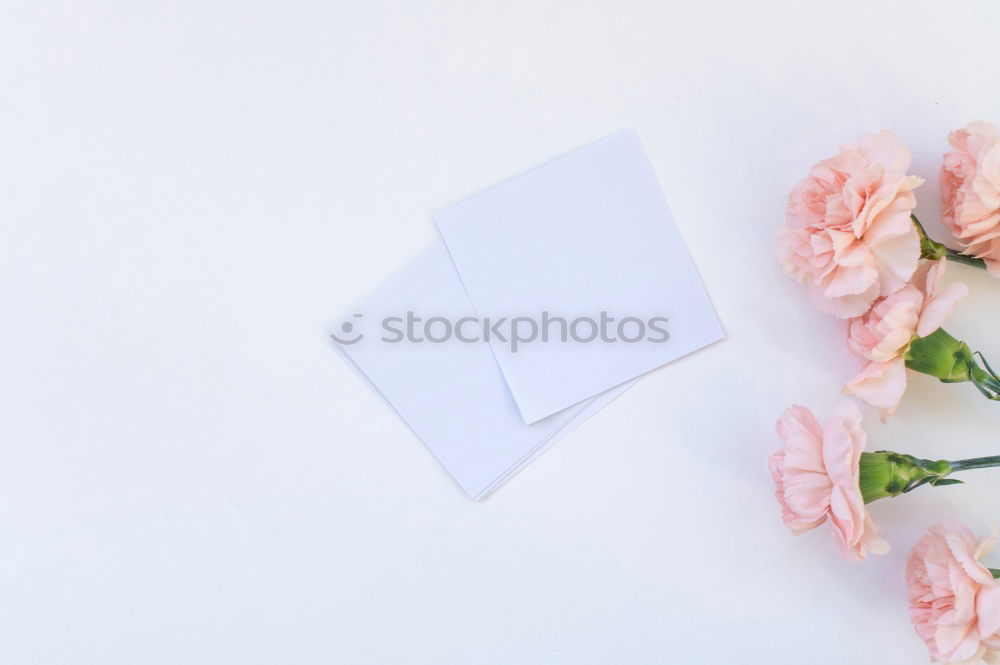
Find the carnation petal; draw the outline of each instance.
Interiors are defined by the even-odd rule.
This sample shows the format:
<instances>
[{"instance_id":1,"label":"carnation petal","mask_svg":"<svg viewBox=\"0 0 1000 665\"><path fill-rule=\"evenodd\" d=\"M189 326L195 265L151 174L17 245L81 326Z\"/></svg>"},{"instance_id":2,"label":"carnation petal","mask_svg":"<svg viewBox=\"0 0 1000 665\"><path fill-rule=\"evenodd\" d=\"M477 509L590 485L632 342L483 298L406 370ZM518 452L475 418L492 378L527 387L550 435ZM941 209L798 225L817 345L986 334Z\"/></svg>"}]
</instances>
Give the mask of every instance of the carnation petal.
<instances>
[{"instance_id":1,"label":"carnation petal","mask_svg":"<svg viewBox=\"0 0 1000 665\"><path fill-rule=\"evenodd\" d=\"M973 189L980 198L984 204L994 209L1000 208L1000 142L993 142L978 158L978 172L972 183Z\"/></svg>"},{"instance_id":2,"label":"carnation petal","mask_svg":"<svg viewBox=\"0 0 1000 665\"><path fill-rule=\"evenodd\" d=\"M954 310L957 305L968 293L968 286L963 283L955 283L950 285L940 293L934 296L925 304L920 316L920 320L917 329L917 336L925 337L941 327Z\"/></svg>"},{"instance_id":3,"label":"carnation petal","mask_svg":"<svg viewBox=\"0 0 1000 665\"><path fill-rule=\"evenodd\" d=\"M984 651L977 633L973 630L973 626L967 623L938 625L934 638L938 649L942 655L945 662L955 665L961 665L964 660L967 665L971 665L981 656Z\"/></svg>"},{"instance_id":4,"label":"carnation petal","mask_svg":"<svg viewBox=\"0 0 1000 665\"><path fill-rule=\"evenodd\" d=\"M878 408L882 411L884 419L893 414L898 408L906 387L906 372L904 359L900 357L890 362L885 363L871 362L859 374L848 382L844 388L845 394L857 396L869 404Z\"/></svg>"},{"instance_id":5,"label":"carnation petal","mask_svg":"<svg viewBox=\"0 0 1000 665\"><path fill-rule=\"evenodd\" d=\"M976 601L976 611L979 633L982 639L1000 639L1000 583L992 581L980 589Z\"/></svg>"},{"instance_id":6,"label":"carnation petal","mask_svg":"<svg viewBox=\"0 0 1000 665\"><path fill-rule=\"evenodd\" d=\"M870 161L882 163L888 171L904 172L909 168L911 161L911 153L893 132L886 130L882 130L876 134L864 135L859 141L861 151Z\"/></svg>"},{"instance_id":7,"label":"carnation petal","mask_svg":"<svg viewBox=\"0 0 1000 665\"><path fill-rule=\"evenodd\" d=\"M879 274L874 262L869 256L869 260L859 265L848 266L840 265L829 275L824 280L824 296L830 299L853 295L862 294L868 291L877 281Z\"/></svg>"},{"instance_id":8,"label":"carnation petal","mask_svg":"<svg viewBox=\"0 0 1000 665\"><path fill-rule=\"evenodd\" d=\"M801 229L786 228L779 230L776 246L779 263L786 274L790 277L801 282L813 277L813 272L810 261L812 254L808 233Z\"/></svg>"},{"instance_id":9,"label":"carnation petal","mask_svg":"<svg viewBox=\"0 0 1000 665\"><path fill-rule=\"evenodd\" d=\"M871 246L871 251L875 258L881 288L880 295L887 296L903 287L917 269L920 257L920 239L914 227L912 233L908 232L883 240Z\"/></svg>"},{"instance_id":10,"label":"carnation petal","mask_svg":"<svg viewBox=\"0 0 1000 665\"><path fill-rule=\"evenodd\" d=\"M779 419L776 426L778 434L785 442L785 466L804 471L811 471L825 474L825 468L822 456L822 445L823 431L820 425L810 410L800 405L794 405L785 411Z\"/></svg>"},{"instance_id":11,"label":"carnation petal","mask_svg":"<svg viewBox=\"0 0 1000 665\"><path fill-rule=\"evenodd\" d=\"M882 555L887 554L890 550L890 545L885 539L879 536L869 513L865 509L865 515L864 532L861 545L870 552L877 555Z\"/></svg>"},{"instance_id":12,"label":"carnation petal","mask_svg":"<svg viewBox=\"0 0 1000 665\"><path fill-rule=\"evenodd\" d=\"M775 488L775 496L782 508L782 520L796 536L814 528L826 520L829 494L829 482L822 486L817 479L817 495L808 495L800 490L788 490L785 480L784 451L772 456L768 462ZM809 473L808 476L815 478L826 478L823 474ZM793 479L798 473L793 469L788 478Z\"/></svg>"},{"instance_id":13,"label":"carnation petal","mask_svg":"<svg viewBox=\"0 0 1000 665\"><path fill-rule=\"evenodd\" d=\"M823 430L823 458L827 473L834 482L847 486L857 485L858 480L858 465L867 441L867 435L861 426L863 416L857 405L849 401L844 401L835 409Z\"/></svg>"},{"instance_id":14,"label":"carnation petal","mask_svg":"<svg viewBox=\"0 0 1000 665\"><path fill-rule=\"evenodd\" d=\"M867 310L878 296L879 284L874 282L869 289L863 293L833 298L826 297L822 288L818 286L810 287L810 296L814 304L822 311L842 319L846 319L859 316Z\"/></svg>"},{"instance_id":15,"label":"carnation petal","mask_svg":"<svg viewBox=\"0 0 1000 665\"><path fill-rule=\"evenodd\" d=\"M866 513L859 489L855 488L854 493L848 488L836 485L831 495L830 510L830 519L834 534L841 547L842 556L848 561L858 561L864 559L867 551L861 545L864 534L864 529Z\"/></svg>"},{"instance_id":16,"label":"carnation petal","mask_svg":"<svg viewBox=\"0 0 1000 665\"><path fill-rule=\"evenodd\" d=\"M1000 261L1000 243L994 242L1000 235L1000 132L990 123L977 121L949 134L949 142L954 149L944 155L941 170L942 219L956 237L966 246L965 253L986 260L991 275L1000 276L1000 271L990 266Z\"/></svg>"},{"instance_id":17,"label":"carnation petal","mask_svg":"<svg viewBox=\"0 0 1000 665\"><path fill-rule=\"evenodd\" d=\"M863 243L858 241L854 234L847 232L836 232L832 230L827 232L833 244L834 259L838 265L848 267L853 267L862 265L870 256L870 252L867 246Z\"/></svg>"}]
</instances>

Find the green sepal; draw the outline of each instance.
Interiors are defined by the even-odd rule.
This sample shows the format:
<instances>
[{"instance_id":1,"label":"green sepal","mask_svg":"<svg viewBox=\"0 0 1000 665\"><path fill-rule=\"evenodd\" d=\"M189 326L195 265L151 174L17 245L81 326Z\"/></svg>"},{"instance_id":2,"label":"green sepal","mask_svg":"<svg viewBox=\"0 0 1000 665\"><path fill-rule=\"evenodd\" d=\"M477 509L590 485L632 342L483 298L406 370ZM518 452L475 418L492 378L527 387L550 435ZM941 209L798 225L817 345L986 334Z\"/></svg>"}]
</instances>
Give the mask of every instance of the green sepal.
<instances>
[{"instance_id":1,"label":"green sepal","mask_svg":"<svg viewBox=\"0 0 1000 665\"><path fill-rule=\"evenodd\" d=\"M967 344L953 337L941 327L927 336L914 338L905 357L906 366L915 371L933 376L945 383L970 381L970 369L976 365L971 351Z\"/></svg>"},{"instance_id":2,"label":"green sepal","mask_svg":"<svg viewBox=\"0 0 1000 665\"><path fill-rule=\"evenodd\" d=\"M948 248L944 245L935 241L929 237L919 220L914 214L911 214L911 219L918 232L920 239L921 258L936 260L943 258L948 255Z\"/></svg>"},{"instance_id":3,"label":"green sepal","mask_svg":"<svg viewBox=\"0 0 1000 665\"><path fill-rule=\"evenodd\" d=\"M949 462L942 460L927 460L889 451L877 451L873 453L863 452L860 461L860 487L863 499L866 504L882 498L893 497L909 492L925 484L942 485L960 483L946 478L953 470Z\"/></svg>"}]
</instances>

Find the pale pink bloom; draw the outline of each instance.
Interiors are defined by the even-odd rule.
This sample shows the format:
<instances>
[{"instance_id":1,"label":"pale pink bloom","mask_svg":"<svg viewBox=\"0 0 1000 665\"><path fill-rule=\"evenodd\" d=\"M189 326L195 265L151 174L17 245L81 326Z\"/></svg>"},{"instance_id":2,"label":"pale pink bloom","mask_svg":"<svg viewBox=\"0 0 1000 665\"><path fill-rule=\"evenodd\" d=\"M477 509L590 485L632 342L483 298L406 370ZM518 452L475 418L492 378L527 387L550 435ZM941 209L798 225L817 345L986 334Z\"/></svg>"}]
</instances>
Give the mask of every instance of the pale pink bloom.
<instances>
[{"instance_id":1,"label":"pale pink bloom","mask_svg":"<svg viewBox=\"0 0 1000 665\"><path fill-rule=\"evenodd\" d=\"M786 211L786 226L780 230L777 246L779 261L789 276L808 285L813 300L822 310L841 318L857 316L865 312L876 298L887 296L903 287L915 271L920 255L920 238L909 216L916 203L914 191L924 180L906 173L911 160L909 151L892 132L883 131L878 134L863 136L857 144L842 144L840 153L813 166L808 177L799 182L790 193Z\"/></svg>"},{"instance_id":2,"label":"pale pink bloom","mask_svg":"<svg viewBox=\"0 0 1000 665\"><path fill-rule=\"evenodd\" d=\"M848 326L848 347L869 362L844 388L845 394L854 395L882 411L884 420L897 410L906 387L905 355L914 338L929 335L942 326L957 304L969 291L964 283L953 283L938 293L938 284L944 272L946 260L942 259L937 261L927 261L918 268L911 283L885 298L879 299L867 313L851 320Z\"/></svg>"},{"instance_id":3,"label":"pale pink bloom","mask_svg":"<svg viewBox=\"0 0 1000 665\"><path fill-rule=\"evenodd\" d=\"M992 124L982 121L978 121L950 133L948 140L954 150L945 154L940 175L942 206L942 220L965 246L964 253L984 259L990 274L1000 277L1000 134Z\"/></svg>"},{"instance_id":4,"label":"pale pink bloom","mask_svg":"<svg viewBox=\"0 0 1000 665\"><path fill-rule=\"evenodd\" d=\"M868 437L861 427L862 416L857 406L850 402L843 402L834 412L824 428L807 408L797 405L788 409L777 422L777 432L785 442L785 449L769 458L769 466L776 489L776 497L781 505L785 524L797 535L816 527L829 518L843 557L849 560L863 560L869 551L880 555L888 551L888 544L880 538L866 509L860 488L860 459Z\"/></svg>"},{"instance_id":5,"label":"pale pink bloom","mask_svg":"<svg viewBox=\"0 0 1000 665\"><path fill-rule=\"evenodd\" d=\"M994 528L989 537L977 540L971 530L959 523L950 522L932 527L914 547L906 564L905 577L909 595L911 619L918 634L928 647L932 661L954 665L972 665L984 661L991 664L1000 663L1000 585L979 561L995 544L997 536Z\"/></svg>"}]
</instances>

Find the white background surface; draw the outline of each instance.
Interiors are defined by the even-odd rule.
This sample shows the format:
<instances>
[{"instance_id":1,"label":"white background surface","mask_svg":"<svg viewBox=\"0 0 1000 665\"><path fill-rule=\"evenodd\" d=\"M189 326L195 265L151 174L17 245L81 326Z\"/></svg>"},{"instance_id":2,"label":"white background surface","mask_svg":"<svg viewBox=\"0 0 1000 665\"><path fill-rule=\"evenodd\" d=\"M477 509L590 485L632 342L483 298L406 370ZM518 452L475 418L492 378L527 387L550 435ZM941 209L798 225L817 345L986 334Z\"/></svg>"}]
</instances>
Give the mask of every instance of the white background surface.
<instances>
[{"instance_id":1,"label":"white background surface","mask_svg":"<svg viewBox=\"0 0 1000 665\"><path fill-rule=\"evenodd\" d=\"M814 310L775 264L773 240L788 189L811 164L864 131L893 128L914 151L922 214L937 235L936 172L948 130L978 118L1000 121L996 3L730 3L58 3L5 1L0 12L0 661L21 664L296 663L884 663L924 663L927 655L908 623L901 568L907 550L932 521L954 515L980 531L1000 519L998 474L982 470L964 487L928 489L871 507L894 551L857 566L841 562L826 528L795 539L782 527L766 470L776 416L794 400L827 414L857 364L843 348L843 327ZM627 125L637 128L730 338L646 378L481 504L468 501L411 433L329 348L328 324L394 273L435 236L430 212ZM951 458L998 453L1000 410L967 385L946 386L918 376L897 416L883 427L870 415L872 446ZM951 267L973 290L947 328L999 360L1000 283L962 266Z\"/></svg>"}]
</instances>

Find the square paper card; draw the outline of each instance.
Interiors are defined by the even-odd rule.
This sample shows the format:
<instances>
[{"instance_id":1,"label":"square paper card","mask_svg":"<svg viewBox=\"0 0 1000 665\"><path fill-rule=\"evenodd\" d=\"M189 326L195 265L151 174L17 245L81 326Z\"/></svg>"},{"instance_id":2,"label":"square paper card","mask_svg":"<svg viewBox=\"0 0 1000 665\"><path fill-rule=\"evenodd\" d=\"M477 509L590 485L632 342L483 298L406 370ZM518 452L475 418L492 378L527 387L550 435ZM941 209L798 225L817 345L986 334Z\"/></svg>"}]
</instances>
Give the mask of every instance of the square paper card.
<instances>
[{"instance_id":1,"label":"square paper card","mask_svg":"<svg viewBox=\"0 0 1000 665\"><path fill-rule=\"evenodd\" d=\"M529 425L523 423L487 343L463 340L456 335L446 339L438 335L443 320L468 322L462 328L462 339L477 339L473 308L442 242L438 241L339 325L333 338L346 361L402 418L471 497L478 499L486 496L535 457L631 385L626 384ZM431 327L406 325L407 319L433 323Z\"/></svg>"},{"instance_id":2,"label":"square paper card","mask_svg":"<svg viewBox=\"0 0 1000 665\"><path fill-rule=\"evenodd\" d=\"M636 132L628 129L437 213L434 217L478 317L495 330L488 341L524 422L533 423L725 337Z\"/></svg>"}]
</instances>

